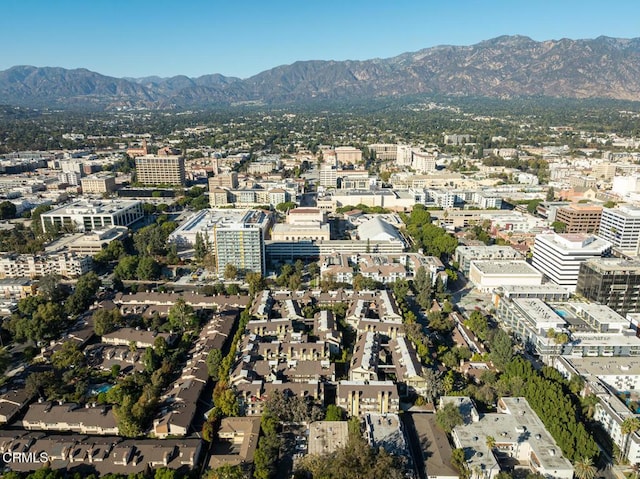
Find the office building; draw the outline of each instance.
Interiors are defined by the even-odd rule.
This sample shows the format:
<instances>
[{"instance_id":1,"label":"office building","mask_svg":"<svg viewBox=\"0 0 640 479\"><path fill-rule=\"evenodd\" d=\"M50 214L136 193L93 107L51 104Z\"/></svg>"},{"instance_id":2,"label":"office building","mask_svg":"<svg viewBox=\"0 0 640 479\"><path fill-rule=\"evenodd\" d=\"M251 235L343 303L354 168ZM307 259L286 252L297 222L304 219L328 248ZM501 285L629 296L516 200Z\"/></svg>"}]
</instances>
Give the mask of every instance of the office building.
<instances>
[{"instance_id":1,"label":"office building","mask_svg":"<svg viewBox=\"0 0 640 479\"><path fill-rule=\"evenodd\" d=\"M566 287L571 291L575 291L581 263L589 259L602 257L610 255L612 244L593 235L579 234L542 234L536 236L534 245L533 266L556 284Z\"/></svg>"},{"instance_id":2,"label":"office building","mask_svg":"<svg viewBox=\"0 0 640 479\"><path fill-rule=\"evenodd\" d=\"M209 190L216 188L221 188L234 189L238 188L238 176L236 172L231 172L222 174L218 174L208 179L209 186Z\"/></svg>"},{"instance_id":3,"label":"office building","mask_svg":"<svg viewBox=\"0 0 640 479\"><path fill-rule=\"evenodd\" d=\"M608 241L617 249L637 255L638 251L640 236L640 208L631 206L622 206L614 208L603 208L601 220L598 232L599 237Z\"/></svg>"},{"instance_id":4,"label":"office building","mask_svg":"<svg viewBox=\"0 0 640 479\"><path fill-rule=\"evenodd\" d=\"M606 305L621 315L640 312L640 261L633 261L615 258L598 258L589 260L581 264L577 284L576 292L589 300Z\"/></svg>"},{"instance_id":5,"label":"office building","mask_svg":"<svg viewBox=\"0 0 640 479\"><path fill-rule=\"evenodd\" d=\"M185 165L183 156L173 155L162 156L152 155L147 155L136 157L135 161L137 182L147 185L185 185Z\"/></svg>"},{"instance_id":6,"label":"office building","mask_svg":"<svg viewBox=\"0 0 640 479\"><path fill-rule=\"evenodd\" d=\"M94 201L82 200L46 212L41 215L42 227L46 231L52 228L56 229L86 232L96 229L106 229L116 226L129 226L143 217L142 204L138 201L116 200L104 200Z\"/></svg>"},{"instance_id":7,"label":"office building","mask_svg":"<svg viewBox=\"0 0 640 479\"><path fill-rule=\"evenodd\" d=\"M343 146L341 147L336 147L335 150L336 159L339 163L344 164L354 164L362 162L362 151L354 147L348 146Z\"/></svg>"},{"instance_id":8,"label":"office building","mask_svg":"<svg viewBox=\"0 0 640 479\"><path fill-rule=\"evenodd\" d=\"M564 233L583 233L594 234L598 232L603 208L600 206L594 205L572 204L557 209L554 221L564 223Z\"/></svg>"},{"instance_id":9,"label":"office building","mask_svg":"<svg viewBox=\"0 0 640 479\"><path fill-rule=\"evenodd\" d=\"M543 277L541 273L526 262L527 261L471 261L469 275L469 280L473 283L474 287L484 292L490 292L494 289L500 287L505 284L526 286L541 285Z\"/></svg>"},{"instance_id":10,"label":"office building","mask_svg":"<svg viewBox=\"0 0 640 479\"><path fill-rule=\"evenodd\" d=\"M84 194L108 194L114 191L116 187L115 177L110 175L92 175L80 179L80 183Z\"/></svg>"}]
</instances>

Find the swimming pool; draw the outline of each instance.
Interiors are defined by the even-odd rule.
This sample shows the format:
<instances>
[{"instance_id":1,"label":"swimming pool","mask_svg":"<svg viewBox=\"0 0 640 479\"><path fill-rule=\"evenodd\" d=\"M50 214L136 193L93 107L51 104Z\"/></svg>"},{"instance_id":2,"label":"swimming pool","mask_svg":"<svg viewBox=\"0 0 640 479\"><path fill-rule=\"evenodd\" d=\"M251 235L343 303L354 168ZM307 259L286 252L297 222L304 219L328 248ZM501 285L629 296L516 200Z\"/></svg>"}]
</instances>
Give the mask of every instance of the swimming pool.
<instances>
[{"instance_id":1,"label":"swimming pool","mask_svg":"<svg viewBox=\"0 0 640 479\"><path fill-rule=\"evenodd\" d=\"M110 390L113 386L113 385L106 383L105 384L97 385L88 390L88 394L91 395L96 395L101 393L105 393Z\"/></svg>"}]
</instances>

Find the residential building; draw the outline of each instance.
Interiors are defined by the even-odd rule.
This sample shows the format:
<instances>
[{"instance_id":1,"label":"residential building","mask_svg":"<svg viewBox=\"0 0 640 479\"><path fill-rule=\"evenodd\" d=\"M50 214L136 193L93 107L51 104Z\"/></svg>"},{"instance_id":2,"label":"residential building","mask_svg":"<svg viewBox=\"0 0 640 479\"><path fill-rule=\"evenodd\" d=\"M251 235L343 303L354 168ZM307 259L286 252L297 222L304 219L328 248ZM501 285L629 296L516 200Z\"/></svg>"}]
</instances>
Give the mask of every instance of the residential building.
<instances>
[{"instance_id":1,"label":"residential building","mask_svg":"<svg viewBox=\"0 0 640 479\"><path fill-rule=\"evenodd\" d=\"M182 248L194 247L197 235L200 234L213 250L217 261L218 272L222 274L227 264L231 263L242 272L252 271L264 273L265 263L265 241L272 222L272 214L261 210L233 209L222 209L218 210L202 210L195 213L170 235L168 241Z\"/></svg>"},{"instance_id":2,"label":"residential building","mask_svg":"<svg viewBox=\"0 0 640 479\"><path fill-rule=\"evenodd\" d=\"M124 226L128 227L143 217L142 205L141 201L117 200L81 200L46 212L41 215L42 228L46 231L51 229L89 231L96 229L103 229L115 226Z\"/></svg>"},{"instance_id":3,"label":"residential building","mask_svg":"<svg viewBox=\"0 0 640 479\"><path fill-rule=\"evenodd\" d=\"M5 278L40 278L47 275L58 275L67 278L76 278L91 271L93 264L91 256L72 253L56 253L58 254L34 255L30 255L26 254L22 255L12 254L5 255L0 257L0 279Z\"/></svg>"},{"instance_id":4,"label":"residential building","mask_svg":"<svg viewBox=\"0 0 640 479\"><path fill-rule=\"evenodd\" d=\"M533 473L538 473L545 477L557 479L572 479L574 472L572 464L564 457L560 448L535 412L524 397L502 397L497 401L497 413L478 414L469 397L441 397L442 404L450 402L461 408L471 408L470 414L463 414L466 419L464 424L455 427L452 432L453 441L456 447L465 450L465 458L471 479L494 479L501 471L501 466L497 459L494 449L501 455L505 455L529 467ZM487 440L489 436L495 438L495 446L490 446Z\"/></svg>"},{"instance_id":5,"label":"residential building","mask_svg":"<svg viewBox=\"0 0 640 479\"><path fill-rule=\"evenodd\" d=\"M260 417L230 417L222 419L219 427L217 433L218 440L214 442L209 463L209 467L213 469L224 466L246 465L251 464L258 444L258 439L260 432Z\"/></svg>"},{"instance_id":6,"label":"residential building","mask_svg":"<svg viewBox=\"0 0 640 479\"><path fill-rule=\"evenodd\" d=\"M104 406L94 407L87 405L87 407L72 403L63 404L43 402L39 402L30 405L22 421L22 426L28 430L55 431L69 431L84 434L117 435L119 430L111 408Z\"/></svg>"},{"instance_id":7,"label":"residential building","mask_svg":"<svg viewBox=\"0 0 640 479\"><path fill-rule=\"evenodd\" d=\"M502 297L498 304L496 317L501 324L513 333L516 338L529 350L541 357L546 363L556 356L569 355L576 357L599 356L615 357L620 356L640 356L640 339L636 335L636 329L630 321L606 306L590 303L569 302L557 303L547 303L537 298L515 298L509 299Z\"/></svg>"},{"instance_id":8,"label":"residential building","mask_svg":"<svg viewBox=\"0 0 640 479\"><path fill-rule=\"evenodd\" d=\"M339 381L337 389L336 404L346 410L349 415L354 416L360 416L370 413L376 413L383 414L399 412L399 396L396 384L392 381Z\"/></svg>"},{"instance_id":9,"label":"residential building","mask_svg":"<svg viewBox=\"0 0 640 479\"><path fill-rule=\"evenodd\" d=\"M574 233L581 233L594 234L598 233L603 209L602 207L596 205L573 204L558 208L553 221L559 222L564 224L563 232L571 234Z\"/></svg>"},{"instance_id":10,"label":"residential building","mask_svg":"<svg viewBox=\"0 0 640 479\"><path fill-rule=\"evenodd\" d=\"M0 279L0 299L7 300L19 300L36 294L38 285L26 277L18 277L16 278L8 278Z\"/></svg>"},{"instance_id":11,"label":"residential building","mask_svg":"<svg viewBox=\"0 0 640 479\"><path fill-rule=\"evenodd\" d=\"M348 440L348 421L317 421L309 424L308 449L308 454L313 455L321 455L335 453L338 449L346 447Z\"/></svg>"},{"instance_id":12,"label":"residential building","mask_svg":"<svg viewBox=\"0 0 640 479\"><path fill-rule=\"evenodd\" d=\"M611 253L612 244L593 235L579 234L554 234L536 234L532 263L535 268L556 284L566 287L571 291L575 291L581 264L589 259L607 256Z\"/></svg>"},{"instance_id":13,"label":"residential building","mask_svg":"<svg viewBox=\"0 0 640 479\"><path fill-rule=\"evenodd\" d=\"M185 166L184 157L176 155L147 155L135 157L135 160L137 181L146 185L178 185L180 186L185 184Z\"/></svg>"},{"instance_id":14,"label":"residential building","mask_svg":"<svg viewBox=\"0 0 640 479\"><path fill-rule=\"evenodd\" d=\"M454 259L458 264L458 268L464 275L468 275L471 267L471 261L494 261L517 260L524 260L523 256L519 251L509 246L492 245L488 246L458 246L455 251Z\"/></svg>"},{"instance_id":15,"label":"residential building","mask_svg":"<svg viewBox=\"0 0 640 479\"><path fill-rule=\"evenodd\" d=\"M576 292L591 301L606 305L621 315L629 313L640 313L640 261L614 258L595 258L584 262L580 266L577 284Z\"/></svg>"},{"instance_id":16,"label":"residential building","mask_svg":"<svg viewBox=\"0 0 640 479\"><path fill-rule=\"evenodd\" d=\"M640 233L640 208L626 205L613 208L603 208L598 234L599 237L608 241L616 248L630 254L637 255L639 247Z\"/></svg>"}]
</instances>

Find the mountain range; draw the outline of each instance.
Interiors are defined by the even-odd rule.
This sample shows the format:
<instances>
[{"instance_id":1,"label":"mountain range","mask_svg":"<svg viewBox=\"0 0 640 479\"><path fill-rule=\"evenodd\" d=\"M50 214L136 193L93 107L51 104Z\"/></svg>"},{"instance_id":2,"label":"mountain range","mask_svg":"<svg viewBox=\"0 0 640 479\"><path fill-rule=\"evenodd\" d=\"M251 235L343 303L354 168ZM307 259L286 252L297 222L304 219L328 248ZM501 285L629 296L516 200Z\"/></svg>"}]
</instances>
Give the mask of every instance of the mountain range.
<instances>
[{"instance_id":1,"label":"mountain range","mask_svg":"<svg viewBox=\"0 0 640 479\"><path fill-rule=\"evenodd\" d=\"M605 37L583 40L562 39L538 42L523 36L502 36L470 46L438 46L389 58L358 61L301 61L267 70L249 78L243 79L215 74L192 78L186 76L131 78L114 78L84 69L67 69L51 67L16 66L0 72L0 104L31 107L80 108L110 109L115 108L198 108L249 103L279 105L326 100L343 101L422 94L429 95L510 98L538 96L572 98L604 98L640 101L640 38L624 39Z\"/></svg>"}]
</instances>

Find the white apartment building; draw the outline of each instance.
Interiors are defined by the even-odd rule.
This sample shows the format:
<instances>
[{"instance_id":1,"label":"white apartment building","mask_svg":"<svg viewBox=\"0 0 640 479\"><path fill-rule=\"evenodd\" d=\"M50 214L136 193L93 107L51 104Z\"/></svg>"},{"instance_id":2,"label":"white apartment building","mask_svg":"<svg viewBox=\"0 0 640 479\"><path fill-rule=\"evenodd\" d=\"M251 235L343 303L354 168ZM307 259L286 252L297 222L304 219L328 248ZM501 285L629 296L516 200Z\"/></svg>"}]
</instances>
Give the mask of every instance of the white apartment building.
<instances>
[{"instance_id":1,"label":"white apartment building","mask_svg":"<svg viewBox=\"0 0 640 479\"><path fill-rule=\"evenodd\" d=\"M93 263L91 256L72 253L60 253L56 254L39 256L25 254L21 255L11 254L0 257L0 279L5 278L37 278L51 274L58 275L68 278L76 278L91 271Z\"/></svg>"},{"instance_id":2,"label":"white apartment building","mask_svg":"<svg viewBox=\"0 0 640 479\"><path fill-rule=\"evenodd\" d=\"M576 288L581 264L589 259L606 256L610 254L612 246L609 242L592 235L582 234L553 234L537 235L534 242L533 266L556 284L566 287L573 292Z\"/></svg>"},{"instance_id":3,"label":"white apartment building","mask_svg":"<svg viewBox=\"0 0 640 479\"><path fill-rule=\"evenodd\" d=\"M598 236L612 243L614 247L632 254L637 254L639 246L640 234L640 208L626 205L613 208L603 208Z\"/></svg>"}]
</instances>

